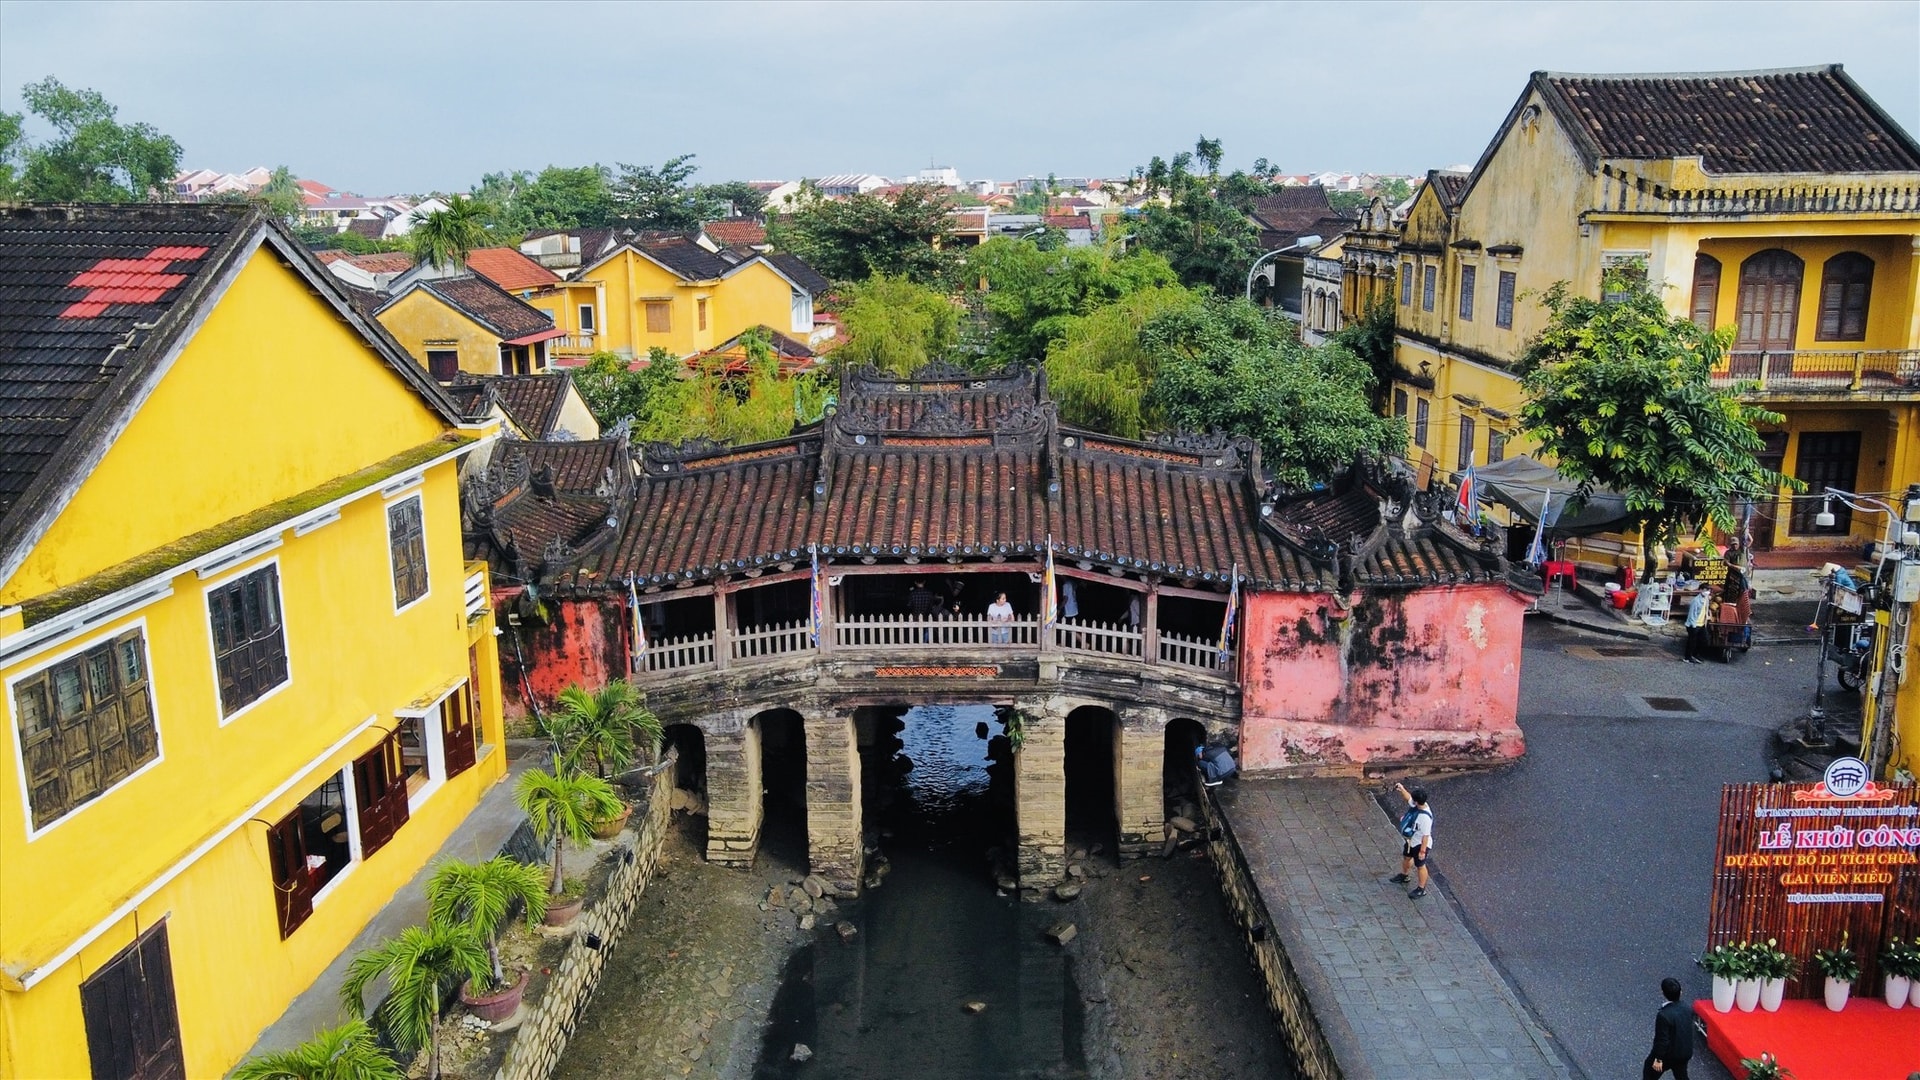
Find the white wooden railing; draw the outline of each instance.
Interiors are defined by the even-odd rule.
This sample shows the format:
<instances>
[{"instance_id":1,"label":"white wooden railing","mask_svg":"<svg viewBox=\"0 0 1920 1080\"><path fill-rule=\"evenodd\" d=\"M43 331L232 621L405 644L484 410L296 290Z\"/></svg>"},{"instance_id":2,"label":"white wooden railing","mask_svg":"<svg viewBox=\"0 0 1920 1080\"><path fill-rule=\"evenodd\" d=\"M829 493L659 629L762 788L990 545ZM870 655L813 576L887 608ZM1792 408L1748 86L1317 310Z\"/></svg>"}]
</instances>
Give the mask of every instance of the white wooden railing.
<instances>
[{"instance_id":1,"label":"white wooden railing","mask_svg":"<svg viewBox=\"0 0 1920 1080\"><path fill-rule=\"evenodd\" d=\"M815 650L807 620L797 620L793 622L746 628L730 635L730 657L735 660L757 659Z\"/></svg>"},{"instance_id":2,"label":"white wooden railing","mask_svg":"<svg viewBox=\"0 0 1920 1080\"><path fill-rule=\"evenodd\" d=\"M992 621L980 616L851 615L841 617L835 624L835 648L890 648L917 649L929 645L1007 647L1024 646L1031 649L1038 643L1038 621L1031 617L1017 617L1010 621Z\"/></svg>"},{"instance_id":3,"label":"white wooden railing","mask_svg":"<svg viewBox=\"0 0 1920 1080\"><path fill-rule=\"evenodd\" d=\"M1230 664L1222 662L1217 641L1184 637L1162 631L1159 636L1159 663L1208 672L1227 673Z\"/></svg>"},{"instance_id":4,"label":"white wooden railing","mask_svg":"<svg viewBox=\"0 0 1920 1080\"><path fill-rule=\"evenodd\" d=\"M1139 629L1127 624L1101 622L1092 620L1064 619L1056 623L1054 629L1054 645L1063 650L1140 659L1145 653L1145 634Z\"/></svg>"},{"instance_id":5,"label":"white wooden railing","mask_svg":"<svg viewBox=\"0 0 1920 1080\"><path fill-rule=\"evenodd\" d=\"M715 635L710 632L649 642L645 656L646 670L650 672L668 671L713 666L715 662Z\"/></svg>"}]
</instances>

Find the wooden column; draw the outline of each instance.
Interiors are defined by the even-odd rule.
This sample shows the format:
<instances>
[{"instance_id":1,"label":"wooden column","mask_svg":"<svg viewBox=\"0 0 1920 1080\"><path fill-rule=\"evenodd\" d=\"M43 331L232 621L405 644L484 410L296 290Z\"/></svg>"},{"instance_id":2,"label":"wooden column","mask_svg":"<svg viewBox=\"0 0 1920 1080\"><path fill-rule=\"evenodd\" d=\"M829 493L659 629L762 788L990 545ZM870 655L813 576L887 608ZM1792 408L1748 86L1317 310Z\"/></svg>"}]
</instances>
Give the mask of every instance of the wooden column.
<instances>
[{"instance_id":1,"label":"wooden column","mask_svg":"<svg viewBox=\"0 0 1920 1080\"><path fill-rule=\"evenodd\" d=\"M1157 585L1150 583L1146 597L1143 624L1143 662L1150 665L1157 665L1159 660L1158 613L1158 599L1159 593Z\"/></svg>"},{"instance_id":2,"label":"wooden column","mask_svg":"<svg viewBox=\"0 0 1920 1080\"><path fill-rule=\"evenodd\" d=\"M717 669L725 669L730 665L731 610L733 606L731 593L723 591L717 587L713 595L715 632L714 637L715 661Z\"/></svg>"},{"instance_id":3,"label":"wooden column","mask_svg":"<svg viewBox=\"0 0 1920 1080\"><path fill-rule=\"evenodd\" d=\"M831 652L836 629L839 598L838 588L830 584L832 575L829 571L825 576L828 582L825 586L825 592L821 599L821 624L817 648L820 653L826 654Z\"/></svg>"}]
</instances>

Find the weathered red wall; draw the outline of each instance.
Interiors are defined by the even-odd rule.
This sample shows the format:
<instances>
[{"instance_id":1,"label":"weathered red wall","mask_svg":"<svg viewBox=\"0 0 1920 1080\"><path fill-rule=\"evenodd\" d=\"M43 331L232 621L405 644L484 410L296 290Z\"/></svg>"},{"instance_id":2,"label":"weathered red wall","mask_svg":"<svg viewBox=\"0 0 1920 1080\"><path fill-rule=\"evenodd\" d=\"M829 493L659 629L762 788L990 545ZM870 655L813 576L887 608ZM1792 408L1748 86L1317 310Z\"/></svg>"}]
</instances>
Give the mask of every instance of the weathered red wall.
<instances>
[{"instance_id":1,"label":"weathered red wall","mask_svg":"<svg viewBox=\"0 0 1920 1080\"><path fill-rule=\"evenodd\" d=\"M1240 737L1243 766L1251 771L1345 768L1367 764L1498 760L1523 751L1517 708L1524 600L1501 585L1473 585L1360 592L1341 604L1328 596L1257 592L1247 596L1243 658L1243 712Z\"/></svg>"},{"instance_id":2,"label":"weathered red wall","mask_svg":"<svg viewBox=\"0 0 1920 1080\"><path fill-rule=\"evenodd\" d=\"M520 598L520 588L496 590L494 597L505 636L500 644L505 712L510 719L527 715L526 693L530 690L542 711L549 708L561 690L575 682L595 690L614 678L627 678L627 653L624 606L617 601L575 600L546 600L547 623L530 616ZM518 628L509 624L507 612L521 612ZM521 660L525 665L526 682L522 682Z\"/></svg>"}]
</instances>

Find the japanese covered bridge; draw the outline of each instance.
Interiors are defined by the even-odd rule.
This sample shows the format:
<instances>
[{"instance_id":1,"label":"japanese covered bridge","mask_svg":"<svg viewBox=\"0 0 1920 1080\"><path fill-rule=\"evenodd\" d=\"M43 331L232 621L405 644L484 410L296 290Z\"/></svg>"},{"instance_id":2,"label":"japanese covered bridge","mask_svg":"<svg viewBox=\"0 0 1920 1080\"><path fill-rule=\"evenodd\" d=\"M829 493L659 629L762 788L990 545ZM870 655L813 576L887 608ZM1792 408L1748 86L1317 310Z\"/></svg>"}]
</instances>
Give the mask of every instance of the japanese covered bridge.
<instances>
[{"instance_id":1,"label":"japanese covered bridge","mask_svg":"<svg viewBox=\"0 0 1920 1080\"><path fill-rule=\"evenodd\" d=\"M1199 738L1232 743L1248 771L1351 770L1378 761L1483 762L1521 753L1516 717L1521 615L1538 584L1511 571L1495 550L1429 514L1404 474L1362 463L1326 490L1288 494L1263 479L1257 450L1249 441L1206 435L1133 442L1061 425L1037 369L978 375L936 365L903 379L865 370L844 373L836 412L787 439L743 447L628 445L622 436L590 442L503 442L467 482L469 556L491 558L509 640L502 649L509 686L543 704L569 683L631 676L704 774L712 860L751 861L762 824L762 766L804 760L808 842L814 871L848 889L862 877L860 750L875 740L875 720L917 703L993 703L1021 729L1014 770L1022 886L1051 885L1063 872L1067 754L1110 754L1120 850L1136 855L1161 839L1166 769L1187 766ZM1042 590L1052 563L1057 607L1049 623ZM1003 593L1012 613L987 611Z\"/></svg>"}]
</instances>

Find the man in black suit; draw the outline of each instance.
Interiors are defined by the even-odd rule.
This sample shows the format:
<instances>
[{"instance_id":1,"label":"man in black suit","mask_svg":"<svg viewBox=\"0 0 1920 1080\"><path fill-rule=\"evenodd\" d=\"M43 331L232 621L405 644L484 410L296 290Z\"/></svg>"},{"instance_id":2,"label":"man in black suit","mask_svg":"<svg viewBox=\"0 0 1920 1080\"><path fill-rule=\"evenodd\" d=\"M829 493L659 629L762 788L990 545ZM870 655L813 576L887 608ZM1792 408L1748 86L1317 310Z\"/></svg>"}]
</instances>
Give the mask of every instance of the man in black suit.
<instances>
[{"instance_id":1,"label":"man in black suit","mask_svg":"<svg viewBox=\"0 0 1920 1080\"><path fill-rule=\"evenodd\" d=\"M1662 980L1661 987L1665 1002L1656 1015L1654 1039L1651 1051L1643 1068L1643 1080L1658 1080L1670 1069L1676 1080L1688 1080L1688 1064L1693 1052L1693 1011L1680 1000L1682 989L1678 980L1670 977Z\"/></svg>"}]
</instances>

